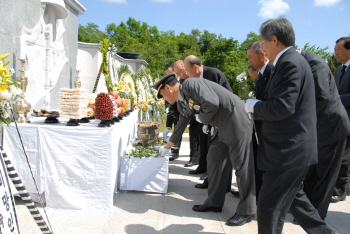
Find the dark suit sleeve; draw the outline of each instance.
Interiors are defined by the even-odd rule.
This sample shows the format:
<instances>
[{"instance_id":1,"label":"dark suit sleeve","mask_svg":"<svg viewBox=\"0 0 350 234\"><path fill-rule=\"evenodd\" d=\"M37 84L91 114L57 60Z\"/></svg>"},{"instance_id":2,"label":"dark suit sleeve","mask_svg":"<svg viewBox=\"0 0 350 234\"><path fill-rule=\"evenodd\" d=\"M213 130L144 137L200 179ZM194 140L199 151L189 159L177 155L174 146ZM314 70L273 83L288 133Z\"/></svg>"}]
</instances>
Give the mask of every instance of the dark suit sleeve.
<instances>
[{"instance_id":1,"label":"dark suit sleeve","mask_svg":"<svg viewBox=\"0 0 350 234\"><path fill-rule=\"evenodd\" d=\"M176 144L182 136L190 120L190 118L188 118L180 114L179 120L175 126L175 128L169 140L171 142Z\"/></svg>"},{"instance_id":2,"label":"dark suit sleeve","mask_svg":"<svg viewBox=\"0 0 350 234\"><path fill-rule=\"evenodd\" d=\"M300 74L295 64L290 62L282 62L279 66L280 75L276 73L274 78L279 79L274 82L275 85L271 100L261 102L257 102L254 107L254 118L257 120L262 120L267 119L271 121L277 121L282 120L292 115L295 111L295 105L300 91L301 83Z\"/></svg>"},{"instance_id":3,"label":"dark suit sleeve","mask_svg":"<svg viewBox=\"0 0 350 234\"><path fill-rule=\"evenodd\" d=\"M315 94L317 102L316 103L316 110L322 110L328 105L328 101L332 99L332 97L330 97L330 79L333 79L332 75L328 67L329 66L324 66L321 61L317 59L316 55L315 55L311 52L307 51L303 51L305 52L305 57L309 64L311 68L315 84Z\"/></svg>"}]
</instances>

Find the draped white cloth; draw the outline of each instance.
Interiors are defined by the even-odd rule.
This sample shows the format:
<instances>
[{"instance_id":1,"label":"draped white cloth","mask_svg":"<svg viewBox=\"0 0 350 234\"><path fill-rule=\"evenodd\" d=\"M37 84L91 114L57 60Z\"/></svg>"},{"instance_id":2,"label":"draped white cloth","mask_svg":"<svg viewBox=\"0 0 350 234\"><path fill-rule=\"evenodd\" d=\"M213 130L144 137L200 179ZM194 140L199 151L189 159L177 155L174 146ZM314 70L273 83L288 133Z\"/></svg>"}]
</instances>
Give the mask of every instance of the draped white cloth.
<instances>
[{"instance_id":1,"label":"draped white cloth","mask_svg":"<svg viewBox=\"0 0 350 234\"><path fill-rule=\"evenodd\" d=\"M134 139L136 133L137 111L134 111L120 122L110 127L103 128L97 127L99 120L77 126L65 126L68 119L60 119L62 123L52 124L45 124L43 117L32 118L32 123L26 124L18 124L20 132L40 194L45 192L46 206L49 208L60 209L112 211L113 205L113 196L117 189L119 161L130 141ZM12 122L10 127L3 125L4 137L4 149L21 178L29 193L37 193L19 139L17 131Z\"/></svg>"},{"instance_id":2,"label":"draped white cloth","mask_svg":"<svg viewBox=\"0 0 350 234\"><path fill-rule=\"evenodd\" d=\"M149 158L123 158L122 156L120 164L120 190L132 190L150 192L163 193L167 193L168 185L168 167L169 161L167 157Z\"/></svg>"}]
</instances>

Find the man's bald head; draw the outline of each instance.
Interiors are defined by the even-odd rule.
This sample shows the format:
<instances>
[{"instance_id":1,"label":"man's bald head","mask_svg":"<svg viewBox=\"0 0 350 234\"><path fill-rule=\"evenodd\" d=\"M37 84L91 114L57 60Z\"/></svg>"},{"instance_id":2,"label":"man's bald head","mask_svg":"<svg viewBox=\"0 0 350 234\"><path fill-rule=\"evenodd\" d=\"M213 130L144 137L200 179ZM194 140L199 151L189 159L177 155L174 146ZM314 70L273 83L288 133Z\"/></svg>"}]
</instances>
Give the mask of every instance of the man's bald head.
<instances>
[{"instance_id":1,"label":"man's bald head","mask_svg":"<svg viewBox=\"0 0 350 234\"><path fill-rule=\"evenodd\" d=\"M193 55L188 55L184 60L184 65L185 69L190 77L197 78L199 78L201 73L203 69L203 65L201 60L197 57Z\"/></svg>"}]
</instances>

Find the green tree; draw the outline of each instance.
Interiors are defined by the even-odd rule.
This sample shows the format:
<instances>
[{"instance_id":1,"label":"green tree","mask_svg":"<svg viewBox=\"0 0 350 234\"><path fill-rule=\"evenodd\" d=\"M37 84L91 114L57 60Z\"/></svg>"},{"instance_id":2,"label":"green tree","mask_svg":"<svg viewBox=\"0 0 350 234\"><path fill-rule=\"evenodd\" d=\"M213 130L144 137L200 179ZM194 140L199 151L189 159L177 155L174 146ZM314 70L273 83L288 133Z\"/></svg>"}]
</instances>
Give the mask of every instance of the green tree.
<instances>
[{"instance_id":1,"label":"green tree","mask_svg":"<svg viewBox=\"0 0 350 234\"><path fill-rule=\"evenodd\" d=\"M324 48L320 48L319 46L313 45L311 47L309 43L306 43L303 48L305 50L307 50L313 53L318 55L324 59L326 62L331 55L331 53L326 51L328 50L328 46Z\"/></svg>"},{"instance_id":2,"label":"green tree","mask_svg":"<svg viewBox=\"0 0 350 234\"><path fill-rule=\"evenodd\" d=\"M99 30L99 26L93 23L89 22L86 27L81 25L79 25L78 32L78 41L90 43L98 43L104 39L105 38L107 38L107 35L103 32Z\"/></svg>"}]
</instances>

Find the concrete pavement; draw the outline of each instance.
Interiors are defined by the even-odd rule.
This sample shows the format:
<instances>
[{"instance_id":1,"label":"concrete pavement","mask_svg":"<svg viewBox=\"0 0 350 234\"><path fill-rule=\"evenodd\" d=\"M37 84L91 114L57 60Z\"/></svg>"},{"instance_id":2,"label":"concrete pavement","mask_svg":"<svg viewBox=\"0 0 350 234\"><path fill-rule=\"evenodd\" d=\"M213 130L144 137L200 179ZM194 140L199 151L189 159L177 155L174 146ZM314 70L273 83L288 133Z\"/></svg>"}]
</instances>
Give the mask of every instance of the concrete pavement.
<instances>
[{"instance_id":1,"label":"concrete pavement","mask_svg":"<svg viewBox=\"0 0 350 234\"><path fill-rule=\"evenodd\" d=\"M238 203L239 199L227 192L225 204L221 213L208 212L200 213L192 211L192 206L198 204L202 204L207 196L207 189L194 189L194 185L203 181L199 180L200 175L190 175L188 171L196 168L185 168L183 165L189 161L189 144L186 140L182 145L179 159L169 163L169 185L167 194L160 194L129 191L125 193L119 192L115 194L113 212L109 213L105 212L89 212L45 209L54 234L115 234L124 233L133 234L140 233L145 234L162 233L166 234L189 233L234 233L247 234L257 233L257 225L256 218L251 222L240 227L230 227L225 225L226 220L230 218L235 212L235 208ZM334 204L331 204L326 220L329 226L337 233L345 234L350 233L350 197L345 201ZM16 197L16 207L21 234L37 234L41 233L29 212L20 199ZM288 213L285 223L283 233L305 233L301 227L292 223L293 217ZM235 178L233 178L232 188L236 188ZM44 215L42 207L40 212Z\"/></svg>"}]
</instances>

